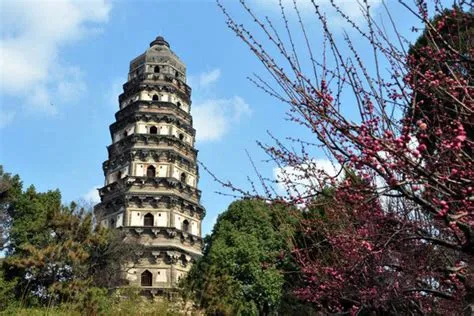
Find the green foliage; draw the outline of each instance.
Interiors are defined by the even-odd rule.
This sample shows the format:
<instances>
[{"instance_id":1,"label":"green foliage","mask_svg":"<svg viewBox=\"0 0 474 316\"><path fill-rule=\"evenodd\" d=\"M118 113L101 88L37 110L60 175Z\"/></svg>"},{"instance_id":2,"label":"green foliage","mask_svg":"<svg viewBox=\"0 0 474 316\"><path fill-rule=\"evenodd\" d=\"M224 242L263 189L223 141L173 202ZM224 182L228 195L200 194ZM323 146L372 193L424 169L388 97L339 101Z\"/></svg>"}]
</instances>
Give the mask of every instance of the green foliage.
<instances>
[{"instance_id":1,"label":"green foliage","mask_svg":"<svg viewBox=\"0 0 474 316\"><path fill-rule=\"evenodd\" d=\"M1 190L0 203L2 213L7 220L3 234L6 238L6 257L2 263L2 269L0 295L0 310L5 308L14 299L22 306L56 306L60 304L77 305L93 314L98 313L105 305L104 300L107 296L109 289L119 285L121 268L123 263L134 259L138 245L124 243L122 234L115 230L111 231L100 227L94 227L92 214L89 208L72 203L68 206L61 205L61 193L57 190L44 193L37 192L33 186L24 191L19 177L3 173L0 167L0 185Z\"/></svg>"},{"instance_id":2,"label":"green foliage","mask_svg":"<svg viewBox=\"0 0 474 316\"><path fill-rule=\"evenodd\" d=\"M45 193L36 193L34 189L30 188L14 204L14 211L11 215L12 223L9 235L10 244L7 258L4 263L7 279L18 278L17 295L30 304L55 304L61 301L77 300L85 287L90 286L92 280L88 272L89 249L94 248L96 243L105 242L107 240L97 238L96 234L101 234L101 232L93 232L91 215L73 204L68 207L61 206L61 197L58 190Z\"/></svg>"},{"instance_id":3,"label":"green foliage","mask_svg":"<svg viewBox=\"0 0 474 316\"><path fill-rule=\"evenodd\" d=\"M8 281L4 279L4 273L3 269L0 268L0 311L5 309L15 301L14 289L16 284L15 280L11 281Z\"/></svg>"},{"instance_id":4,"label":"green foliage","mask_svg":"<svg viewBox=\"0 0 474 316\"><path fill-rule=\"evenodd\" d=\"M60 316L101 315L111 315L115 316L122 315L126 316L130 315L169 316L183 315L184 314L174 310L181 308L179 305L175 305L165 300L155 301L147 299L139 295L139 290L134 288L124 288L111 295L107 294L103 289L89 288L84 296L85 301L70 303L65 303L56 306L40 307L35 308L31 307L27 308L14 305L10 305L8 309L4 310L1 314L8 315Z\"/></svg>"},{"instance_id":5,"label":"green foliage","mask_svg":"<svg viewBox=\"0 0 474 316\"><path fill-rule=\"evenodd\" d=\"M18 175L13 176L9 173L5 173L2 166L0 164L0 238L1 242L0 244L1 250L4 250L6 240L8 233L9 228L11 224L11 220L10 215L12 211L12 201L14 201L21 195L22 191L22 183Z\"/></svg>"},{"instance_id":6,"label":"green foliage","mask_svg":"<svg viewBox=\"0 0 474 316\"><path fill-rule=\"evenodd\" d=\"M284 255L290 248L295 220L285 207L267 204L263 201L246 199L232 203L226 211L220 215L211 235L206 237L204 250L202 259L194 265L184 285L185 289L192 292L200 306L205 308L208 314L234 314L247 315L268 314L277 310L284 292L283 287L286 281L282 271L286 263Z\"/></svg>"}]
</instances>

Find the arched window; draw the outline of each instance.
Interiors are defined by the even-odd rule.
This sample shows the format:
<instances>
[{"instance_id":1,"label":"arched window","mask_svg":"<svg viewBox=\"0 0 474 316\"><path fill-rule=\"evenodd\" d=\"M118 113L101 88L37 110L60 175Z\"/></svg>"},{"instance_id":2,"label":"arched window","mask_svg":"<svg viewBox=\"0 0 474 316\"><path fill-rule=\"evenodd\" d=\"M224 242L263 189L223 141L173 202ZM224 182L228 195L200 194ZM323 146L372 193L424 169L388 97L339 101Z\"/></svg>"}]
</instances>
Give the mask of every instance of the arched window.
<instances>
[{"instance_id":1,"label":"arched window","mask_svg":"<svg viewBox=\"0 0 474 316\"><path fill-rule=\"evenodd\" d=\"M159 73L160 71L160 70L159 66L155 66L154 69L154 73Z\"/></svg>"},{"instance_id":2,"label":"arched window","mask_svg":"<svg viewBox=\"0 0 474 316\"><path fill-rule=\"evenodd\" d=\"M155 178L156 174L156 170L154 166L149 166L147 169L147 177L151 178Z\"/></svg>"},{"instance_id":3,"label":"arched window","mask_svg":"<svg viewBox=\"0 0 474 316\"><path fill-rule=\"evenodd\" d=\"M177 105L180 109L182 105L180 101L178 101L177 104Z\"/></svg>"},{"instance_id":4,"label":"arched window","mask_svg":"<svg viewBox=\"0 0 474 316\"><path fill-rule=\"evenodd\" d=\"M122 172L120 171L118 171L117 176L117 180L120 180L122 177Z\"/></svg>"},{"instance_id":5,"label":"arched window","mask_svg":"<svg viewBox=\"0 0 474 316\"><path fill-rule=\"evenodd\" d=\"M188 220L184 220L182 223L182 231L187 232L188 232L189 228L189 222Z\"/></svg>"},{"instance_id":6,"label":"arched window","mask_svg":"<svg viewBox=\"0 0 474 316\"><path fill-rule=\"evenodd\" d=\"M181 182L185 183L186 181L186 174L183 172L180 177Z\"/></svg>"},{"instance_id":7,"label":"arched window","mask_svg":"<svg viewBox=\"0 0 474 316\"><path fill-rule=\"evenodd\" d=\"M152 98L153 101L159 101L159 98L157 94L154 94Z\"/></svg>"},{"instance_id":8,"label":"arched window","mask_svg":"<svg viewBox=\"0 0 474 316\"><path fill-rule=\"evenodd\" d=\"M152 273L150 271L146 270L141 274L141 286L152 286Z\"/></svg>"},{"instance_id":9,"label":"arched window","mask_svg":"<svg viewBox=\"0 0 474 316\"><path fill-rule=\"evenodd\" d=\"M151 126L149 130L150 134L157 134L158 130L156 126Z\"/></svg>"},{"instance_id":10,"label":"arched window","mask_svg":"<svg viewBox=\"0 0 474 316\"><path fill-rule=\"evenodd\" d=\"M111 228L115 228L115 221L112 217L112 219L110 219L109 224L110 229Z\"/></svg>"},{"instance_id":11,"label":"arched window","mask_svg":"<svg viewBox=\"0 0 474 316\"><path fill-rule=\"evenodd\" d=\"M181 133L179 134L179 138L182 142L184 138L184 135Z\"/></svg>"},{"instance_id":12,"label":"arched window","mask_svg":"<svg viewBox=\"0 0 474 316\"><path fill-rule=\"evenodd\" d=\"M179 77L179 73L177 70L175 73L175 77L178 78Z\"/></svg>"},{"instance_id":13,"label":"arched window","mask_svg":"<svg viewBox=\"0 0 474 316\"><path fill-rule=\"evenodd\" d=\"M154 226L154 216L152 214L148 213L144 216L144 226Z\"/></svg>"}]
</instances>

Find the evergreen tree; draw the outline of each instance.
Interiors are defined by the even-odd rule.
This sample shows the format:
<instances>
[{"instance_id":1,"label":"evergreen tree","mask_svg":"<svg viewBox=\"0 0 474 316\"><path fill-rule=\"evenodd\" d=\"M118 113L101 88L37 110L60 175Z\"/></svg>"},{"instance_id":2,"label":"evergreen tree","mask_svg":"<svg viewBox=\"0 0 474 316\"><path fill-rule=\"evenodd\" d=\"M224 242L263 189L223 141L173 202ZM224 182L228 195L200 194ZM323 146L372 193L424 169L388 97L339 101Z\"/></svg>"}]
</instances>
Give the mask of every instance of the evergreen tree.
<instances>
[{"instance_id":1,"label":"evergreen tree","mask_svg":"<svg viewBox=\"0 0 474 316\"><path fill-rule=\"evenodd\" d=\"M263 201L254 199L246 199L232 203L227 210L219 216L211 235L205 238L205 246L201 260L193 266L184 286L193 292L197 301L201 307L205 308L208 314L217 315L267 315L276 312L281 302L284 291L285 279L283 269L289 265L287 260L293 234L295 222L295 218L289 215L288 208L274 204L270 205Z\"/></svg>"},{"instance_id":2,"label":"evergreen tree","mask_svg":"<svg viewBox=\"0 0 474 316\"><path fill-rule=\"evenodd\" d=\"M82 302L92 298L96 294L105 292L96 288L109 289L119 284L124 263L135 260L137 245L124 243L122 234L117 231L110 231L99 226L94 227L92 213L88 208L78 206L75 202L66 207L61 204L61 193L57 190L44 193L37 192L33 186L24 191L19 177L1 172L2 188L1 207L4 216L7 220L3 234L6 238L6 257L2 263L3 280L1 293L5 293L5 288L12 288L15 298L28 306L37 305L54 305L66 302Z\"/></svg>"},{"instance_id":3,"label":"evergreen tree","mask_svg":"<svg viewBox=\"0 0 474 316\"><path fill-rule=\"evenodd\" d=\"M10 174L3 171L3 166L0 165L0 238L1 242L0 245L2 252L6 247L6 241L8 236L8 232L11 222L10 214L11 212L12 202L16 200L21 193L22 188L22 184L18 175L14 176Z\"/></svg>"}]
</instances>

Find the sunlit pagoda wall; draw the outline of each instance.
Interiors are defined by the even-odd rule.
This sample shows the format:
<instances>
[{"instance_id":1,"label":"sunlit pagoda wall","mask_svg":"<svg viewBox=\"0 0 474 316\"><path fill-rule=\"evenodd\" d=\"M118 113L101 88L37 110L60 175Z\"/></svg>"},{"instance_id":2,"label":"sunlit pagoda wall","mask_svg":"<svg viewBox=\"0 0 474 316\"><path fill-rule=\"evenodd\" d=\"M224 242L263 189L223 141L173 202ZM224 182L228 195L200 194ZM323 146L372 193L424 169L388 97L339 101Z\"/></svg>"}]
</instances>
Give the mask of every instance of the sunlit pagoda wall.
<instances>
[{"instance_id":1,"label":"sunlit pagoda wall","mask_svg":"<svg viewBox=\"0 0 474 316\"><path fill-rule=\"evenodd\" d=\"M197 188L199 177L196 163L197 151L194 147L196 130L192 127L191 106L191 89L186 83L186 68L163 38L158 37L146 52L131 61L127 82L123 85L124 91L119 97L119 110L115 116L116 121L110 125L112 144L107 147L109 157L103 164L105 180L104 187L99 190L101 201L95 209L98 222L105 227L121 229L127 233L126 241L139 243L145 246L137 262L130 262L124 269L124 276L130 285L135 285L158 292L164 289L172 288L189 269L191 265L201 254L201 222L206 210L200 205L201 192Z\"/></svg>"}]
</instances>

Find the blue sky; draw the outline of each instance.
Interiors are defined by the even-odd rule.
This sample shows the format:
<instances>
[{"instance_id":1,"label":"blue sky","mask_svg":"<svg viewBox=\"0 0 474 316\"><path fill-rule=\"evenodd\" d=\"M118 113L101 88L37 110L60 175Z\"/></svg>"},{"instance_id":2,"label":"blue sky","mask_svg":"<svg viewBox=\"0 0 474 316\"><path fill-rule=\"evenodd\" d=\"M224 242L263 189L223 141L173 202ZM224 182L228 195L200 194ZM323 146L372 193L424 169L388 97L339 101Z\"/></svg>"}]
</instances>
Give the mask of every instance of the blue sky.
<instances>
[{"instance_id":1,"label":"blue sky","mask_svg":"<svg viewBox=\"0 0 474 316\"><path fill-rule=\"evenodd\" d=\"M284 121L286 108L254 86L245 78L255 72L264 74L264 69L246 47L226 26L224 18L214 1L165 1L39 1L0 1L1 36L0 57L1 80L0 85L0 162L7 172L18 173L26 185L34 184L39 191L60 188L64 202L83 198L95 199L95 188L103 184L102 162L107 158L106 146L111 143L108 127L114 120L114 114L118 109L117 99L127 75L130 60L144 52L155 37L162 34L187 66L188 83L193 87L192 108L198 141L199 159L220 178L233 181L238 186L248 187L247 176L255 176L245 150L247 150L266 176L273 177L273 165L260 162L265 156L256 145L255 140L270 141L265 131L269 130L277 136L312 137L304 131ZM201 169L199 187L202 191L202 203L207 210L207 216L203 223L203 233L209 233L218 214L225 209L232 199L214 192L224 190ZM258 13L278 18L277 0L248 0ZM222 1L237 20L248 23L249 19L243 12L237 1ZM357 20L361 17L353 1L338 0L342 7ZM408 32L413 22L398 8L394 8L393 13L396 19L403 19L402 30ZM308 26L315 24L309 13L309 0L300 0ZM328 10L328 17L337 32L342 32L343 27L335 15ZM381 1L371 0L375 12L381 9ZM320 36L314 27L315 50ZM324 159L324 154L316 152L315 159ZM323 9L327 7L327 0L321 2Z\"/></svg>"}]
</instances>

